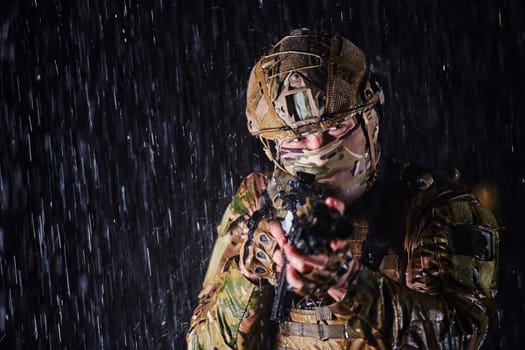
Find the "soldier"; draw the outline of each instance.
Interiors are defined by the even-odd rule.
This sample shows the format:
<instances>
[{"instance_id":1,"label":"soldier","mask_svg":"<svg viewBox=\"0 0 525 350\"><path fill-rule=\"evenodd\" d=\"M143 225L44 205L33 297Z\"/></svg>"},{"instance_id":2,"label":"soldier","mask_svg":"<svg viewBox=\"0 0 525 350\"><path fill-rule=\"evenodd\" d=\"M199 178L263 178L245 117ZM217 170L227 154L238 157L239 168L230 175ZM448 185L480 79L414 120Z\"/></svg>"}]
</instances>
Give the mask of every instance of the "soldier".
<instances>
[{"instance_id":1,"label":"soldier","mask_svg":"<svg viewBox=\"0 0 525 350\"><path fill-rule=\"evenodd\" d=\"M498 225L493 216L466 187L459 183L458 171L430 171L400 164L381 156L378 138L383 93L362 51L348 40L338 36L326 37L301 29L285 37L254 65L248 82L246 115L249 132L261 140L266 154L276 165L272 174L252 173L243 181L218 226L218 235L187 337L189 349L474 349L480 348L487 331L488 313L495 308L498 249ZM290 202L285 200L300 174L309 174L320 189L323 204L348 222L336 229L345 233L327 240L324 249L316 251L302 249L289 239ZM280 315L272 321L270 315L280 275L285 277L289 297L280 306Z\"/></svg>"}]
</instances>

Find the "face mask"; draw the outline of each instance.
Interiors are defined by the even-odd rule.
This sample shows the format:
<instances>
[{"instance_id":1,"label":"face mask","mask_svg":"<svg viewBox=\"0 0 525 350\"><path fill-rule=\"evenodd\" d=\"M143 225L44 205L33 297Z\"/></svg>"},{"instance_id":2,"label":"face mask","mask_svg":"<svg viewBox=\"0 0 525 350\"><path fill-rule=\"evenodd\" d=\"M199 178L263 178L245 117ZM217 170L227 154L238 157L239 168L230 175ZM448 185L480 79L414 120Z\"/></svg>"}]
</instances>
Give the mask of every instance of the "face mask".
<instances>
[{"instance_id":1,"label":"face mask","mask_svg":"<svg viewBox=\"0 0 525 350\"><path fill-rule=\"evenodd\" d=\"M365 182L367 173L367 162L370 162L370 158L364 135L361 133L351 133L333 140L317 149L313 150L278 147L278 152L280 164L290 173L294 175L298 172L304 172L316 175L317 181L331 183L336 180L335 177L344 177L352 182L358 181Z\"/></svg>"}]
</instances>

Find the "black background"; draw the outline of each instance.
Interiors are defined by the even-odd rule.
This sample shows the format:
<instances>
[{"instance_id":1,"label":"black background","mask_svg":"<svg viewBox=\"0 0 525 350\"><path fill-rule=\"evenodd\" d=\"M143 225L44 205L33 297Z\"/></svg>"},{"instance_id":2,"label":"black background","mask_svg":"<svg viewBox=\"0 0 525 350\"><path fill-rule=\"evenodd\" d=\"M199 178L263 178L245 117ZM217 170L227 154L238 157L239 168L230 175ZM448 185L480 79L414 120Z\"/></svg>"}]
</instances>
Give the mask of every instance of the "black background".
<instances>
[{"instance_id":1,"label":"black background","mask_svg":"<svg viewBox=\"0 0 525 350\"><path fill-rule=\"evenodd\" d=\"M506 229L501 233L500 312L495 315L484 348L519 349L522 337L525 309L523 286L524 271L523 244L525 171L523 146L525 85L525 6L523 1L240 1L35 1L0 4L0 206L0 348L161 349L185 347L184 336L214 241L214 228L242 177L255 169L270 168L257 143L246 132L244 117L245 86L250 68L264 51L293 28L305 26L321 31L341 33L362 48L377 68L386 94L386 116L382 124L383 153L431 167L459 167L466 184L486 183L498 189L497 215Z\"/></svg>"}]
</instances>

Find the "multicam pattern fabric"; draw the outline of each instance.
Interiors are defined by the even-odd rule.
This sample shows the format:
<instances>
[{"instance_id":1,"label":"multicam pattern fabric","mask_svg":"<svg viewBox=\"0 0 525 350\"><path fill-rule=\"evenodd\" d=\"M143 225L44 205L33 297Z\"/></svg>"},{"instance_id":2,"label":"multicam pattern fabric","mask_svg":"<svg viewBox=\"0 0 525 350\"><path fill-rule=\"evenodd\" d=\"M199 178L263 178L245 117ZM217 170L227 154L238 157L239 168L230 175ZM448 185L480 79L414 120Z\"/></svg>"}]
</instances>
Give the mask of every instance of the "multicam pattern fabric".
<instances>
[{"instance_id":1,"label":"multicam pattern fabric","mask_svg":"<svg viewBox=\"0 0 525 350\"><path fill-rule=\"evenodd\" d=\"M239 250L247 232L246 221L258 207L258 199L271 178L255 172L243 182L219 225L219 235L187 338L189 349L263 349L270 339L278 349L478 349L485 335L488 322L487 313L495 308L498 252L498 225L492 214L480 205L476 198L457 182L439 174L432 174L433 182L414 195L407 216L404 252L399 254L386 253L378 272L362 264L354 278L350 281L344 298L340 301L323 307L323 311L292 308L289 323L280 325L276 334L270 333L269 311L273 296L273 287L266 283L255 284L243 277L238 268ZM357 257L361 255L367 230L367 222L360 220L356 225L355 236L350 241L351 252Z\"/></svg>"},{"instance_id":2,"label":"multicam pattern fabric","mask_svg":"<svg viewBox=\"0 0 525 350\"><path fill-rule=\"evenodd\" d=\"M198 305L194 311L191 322L191 327L187 337L188 349L258 349L264 347L264 339L269 325L267 311L270 306L274 288L269 285L257 285L248 280L241 274L238 263L241 247L245 240L248 229L246 223L251 216L259 207L258 200L265 188L269 178L260 173L253 173L244 180L226 211L218 228L218 235L203 285L203 289L198 298Z\"/></svg>"},{"instance_id":3,"label":"multicam pattern fabric","mask_svg":"<svg viewBox=\"0 0 525 350\"><path fill-rule=\"evenodd\" d=\"M370 187L375 179L376 167L380 157L380 148L378 142L379 125L377 112L369 109L367 112L355 117L351 122L347 122L346 126L340 125L340 131L331 135L334 139L313 150L301 148L290 148L278 143L276 147L278 157L278 161L287 172L293 175L302 172L316 175L316 181L327 184L329 180L331 187L348 189L356 187ZM341 172L345 172L347 176L341 176Z\"/></svg>"},{"instance_id":4,"label":"multicam pattern fabric","mask_svg":"<svg viewBox=\"0 0 525 350\"><path fill-rule=\"evenodd\" d=\"M344 38L337 36L322 38L299 29L285 37L254 65L248 83L246 112L248 129L252 135L271 140L293 138L325 130L340 122L350 113L362 112L377 103L382 103L384 98L381 90L371 82L370 76L372 69L368 63L364 54L356 45Z\"/></svg>"}]
</instances>

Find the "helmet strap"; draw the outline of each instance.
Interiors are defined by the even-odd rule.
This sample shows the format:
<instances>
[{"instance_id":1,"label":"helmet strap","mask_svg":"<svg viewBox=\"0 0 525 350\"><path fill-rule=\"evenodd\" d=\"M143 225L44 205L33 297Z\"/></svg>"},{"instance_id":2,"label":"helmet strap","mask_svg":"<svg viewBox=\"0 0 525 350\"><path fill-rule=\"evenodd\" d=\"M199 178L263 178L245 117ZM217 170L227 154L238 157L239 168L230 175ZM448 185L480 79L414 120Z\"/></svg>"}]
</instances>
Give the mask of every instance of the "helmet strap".
<instances>
[{"instance_id":1,"label":"helmet strap","mask_svg":"<svg viewBox=\"0 0 525 350\"><path fill-rule=\"evenodd\" d=\"M270 144L269 141L261 136L259 136L259 140L260 140L263 146L263 150L268 159L270 159L275 165L277 167L286 173L290 174L290 175L294 176L294 174L292 174L286 169L278 162L273 154L273 152Z\"/></svg>"},{"instance_id":2,"label":"helmet strap","mask_svg":"<svg viewBox=\"0 0 525 350\"><path fill-rule=\"evenodd\" d=\"M372 132L369 127L369 119L366 117L364 112L360 112L361 123L366 140L370 154L371 167L370 168L370 174L369 178L367 182L367 188L370 188L375 181L377 177L377 168L376 164L377 160L376 153L376 148L372 140Z\"/></svg>"}]
</instances>

